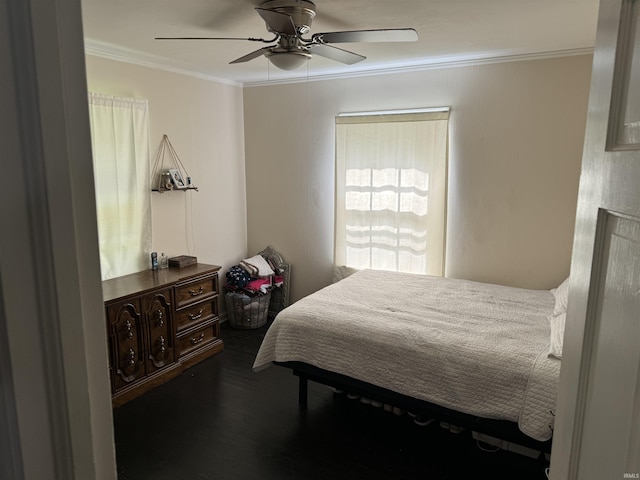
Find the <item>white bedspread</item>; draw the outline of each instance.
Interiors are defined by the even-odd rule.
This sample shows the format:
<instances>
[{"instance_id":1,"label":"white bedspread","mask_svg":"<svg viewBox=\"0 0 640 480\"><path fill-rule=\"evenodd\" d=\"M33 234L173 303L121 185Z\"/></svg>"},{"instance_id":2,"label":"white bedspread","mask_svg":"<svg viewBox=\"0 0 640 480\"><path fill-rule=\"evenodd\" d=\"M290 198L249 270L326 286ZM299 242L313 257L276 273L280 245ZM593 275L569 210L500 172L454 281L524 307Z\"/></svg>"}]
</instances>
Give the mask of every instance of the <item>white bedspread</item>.
<instances>
[{"instance_id":1,"label":"white bedspread","mask_svg":"<svg viewBox=\"0 0 640 480\"><path fill-rule=\"evenodd\" d=\"M550 339L550 328L547 316L553 312L554 298L550 291L521 289L461 280L369 270L364 270L296 302L279 313L266 335L254 362L254 372L267 367L273 362L299 361L462 412L482 417L518 422L521 430L532 438L543 441L551 438L560 360L547 357Z\"/></svg>"}]
</instances>

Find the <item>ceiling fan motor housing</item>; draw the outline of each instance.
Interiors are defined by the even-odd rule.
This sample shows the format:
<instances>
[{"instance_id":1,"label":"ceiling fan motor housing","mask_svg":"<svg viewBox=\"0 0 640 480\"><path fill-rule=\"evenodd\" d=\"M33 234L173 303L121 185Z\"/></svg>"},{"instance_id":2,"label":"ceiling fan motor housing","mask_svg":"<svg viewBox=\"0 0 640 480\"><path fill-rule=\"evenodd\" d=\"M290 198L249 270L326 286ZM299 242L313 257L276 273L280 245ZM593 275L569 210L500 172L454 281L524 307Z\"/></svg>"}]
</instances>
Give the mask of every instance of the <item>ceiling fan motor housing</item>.
<instances>
[{"instance_id":1,"label":"ceiling fan motor housing","mask_svg":"<svg viewBox=\"0 0 640 480\"><path fill-rule=\"evenodd\" d=\"M316 14L316 8L314 3L308 0L269 0L262 3L259 7L266 10L270 10L279 13L285 14L290 16L299 34L302 35L307 34L311 28L312 21ZM270 29L268 24L266 28Z\"/></svg>"}]
</instances>

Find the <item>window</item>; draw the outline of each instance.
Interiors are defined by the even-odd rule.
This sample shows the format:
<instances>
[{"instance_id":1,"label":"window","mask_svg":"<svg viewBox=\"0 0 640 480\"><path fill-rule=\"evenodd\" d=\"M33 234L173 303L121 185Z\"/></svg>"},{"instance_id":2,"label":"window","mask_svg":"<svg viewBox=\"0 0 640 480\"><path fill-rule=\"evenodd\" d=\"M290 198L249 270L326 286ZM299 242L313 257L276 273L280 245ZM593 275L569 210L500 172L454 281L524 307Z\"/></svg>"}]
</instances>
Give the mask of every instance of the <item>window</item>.
<instances>
[{"instance_id":1,"label":"window","mask_svg":"<svg viewBox=\"0 0 640 480\"><path fill-rule=\"evenodd\" d=\"M151 245L151 224L149 150L148 101L130 98L120 98L89 92L89 105L99 240L102 280L149 269Z\"/></svg>"},{"instance_id":2,"label":"window","mask_svg":"<svg viewBox=\"0 0 640 480\"><path fill-rule=\"evenodd\" d=\"M435 275L444 275L448 125L449 109L439 109L353 114L342 114L336 117L336 196L335 267L366 268Z\"/></svg>"}]
</instances>

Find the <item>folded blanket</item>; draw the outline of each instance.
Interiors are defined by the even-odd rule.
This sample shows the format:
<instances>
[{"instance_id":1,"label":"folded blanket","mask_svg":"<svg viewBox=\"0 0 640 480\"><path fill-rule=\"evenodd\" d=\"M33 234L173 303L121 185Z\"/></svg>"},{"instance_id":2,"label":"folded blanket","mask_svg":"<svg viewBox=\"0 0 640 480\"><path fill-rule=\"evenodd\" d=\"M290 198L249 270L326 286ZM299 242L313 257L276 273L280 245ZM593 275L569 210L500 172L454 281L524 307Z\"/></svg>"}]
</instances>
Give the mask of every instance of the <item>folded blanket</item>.
<instances>
[{"instance_id":1,"label":"folded blanket","mask_svg":"<svg viewBox=\"0 0 640 480\"><path fill-rule=\"evenodd\" d=\"M257 293L259 292L265 294L271 287L271 281L266 278L259 278L261 279L256 279L249 282L244 288L244 289L249 291L253 293Z\"/></svg>"},{"instance_id":2,"label":"folded blanket","mask_svg":"<svg viewBox=\"0 0 640 480\"><path fill-rule=\"evenodd\" d=\"M256 277L267 277L275 274L275 273L266 260L260 255L255 255L255 256L245 259L240 262L240 266L246 270L251 276Z\"/></svg>"},{"instance_id":3,"label":"folded blanket","mask_svg":"<svg viewBox=\"0 0 640 480\"><path fill-rule=\"evenodd\" d=\"M227 285L229 286L241 288L245 286L250 280L251 282L251 277L247 271L236 264L235 266L232 266L226 274L227 281Z\"/></svg>"}]
</instances>

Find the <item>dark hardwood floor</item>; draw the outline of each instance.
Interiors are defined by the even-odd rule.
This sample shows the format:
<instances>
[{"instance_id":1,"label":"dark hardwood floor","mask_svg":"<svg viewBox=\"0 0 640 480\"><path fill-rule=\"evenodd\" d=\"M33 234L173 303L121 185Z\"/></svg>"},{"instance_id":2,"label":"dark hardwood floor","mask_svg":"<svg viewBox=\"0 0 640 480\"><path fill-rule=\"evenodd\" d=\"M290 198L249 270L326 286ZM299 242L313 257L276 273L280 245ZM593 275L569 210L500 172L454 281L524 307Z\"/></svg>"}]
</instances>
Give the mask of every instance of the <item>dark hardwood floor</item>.
<instances>
[{"instance_id":1,"label":"dark hardwood floor","mask_svg":"<svg viewBox=\"0 0 640 480\"><path fill-rule=\"evenodd\" d=\"M114 410L114 427L119 480L206 480L367 479L473 479L478 478L532 480L544 480L547 463L543 455L537 459L502 450L492 453L480 450L470 432L452 433L435 422L425 427L417 426L409 415L399 415L335 394L328 387L310 382L308 408L300 409L297 403L297 380L289 369L273 366L259 373L252 372L251 366L267 326L254 330L234 330L226 323L221 327L225 346L224 352L193 367L177 378Z\"/></svg>"}]
</instances>

